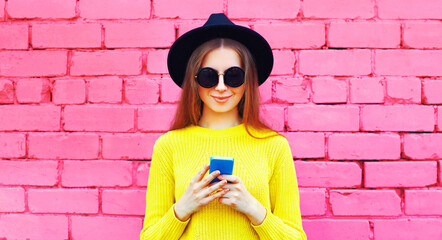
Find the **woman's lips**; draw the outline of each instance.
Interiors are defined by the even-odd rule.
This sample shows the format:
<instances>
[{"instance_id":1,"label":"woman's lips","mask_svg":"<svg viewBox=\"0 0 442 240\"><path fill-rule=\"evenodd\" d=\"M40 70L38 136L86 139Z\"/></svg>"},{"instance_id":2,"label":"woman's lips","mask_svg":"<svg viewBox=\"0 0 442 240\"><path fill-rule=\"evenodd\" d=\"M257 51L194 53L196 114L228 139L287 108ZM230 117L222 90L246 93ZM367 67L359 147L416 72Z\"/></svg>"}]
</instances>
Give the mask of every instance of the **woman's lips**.
<instances>
[{"instance_id":1,"label":"woman's lips","mask_svg":"<svg viewBox=\"0 0 442 240\"><path fill-rule=\"evenodd\" d=\"M232 96L224 97L218 97L212 96L215 100L216 101L220 103L223 103L228 101L228 99Z\"/></svg>"}]
</instances>

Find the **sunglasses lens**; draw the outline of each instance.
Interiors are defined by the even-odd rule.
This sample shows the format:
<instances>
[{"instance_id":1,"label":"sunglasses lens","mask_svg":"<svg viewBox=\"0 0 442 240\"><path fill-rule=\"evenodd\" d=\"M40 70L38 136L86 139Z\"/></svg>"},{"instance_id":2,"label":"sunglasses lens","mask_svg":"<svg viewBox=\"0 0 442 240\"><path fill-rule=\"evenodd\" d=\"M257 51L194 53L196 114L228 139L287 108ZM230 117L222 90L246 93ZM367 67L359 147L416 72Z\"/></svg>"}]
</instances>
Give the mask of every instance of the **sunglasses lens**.
<instances>
[{"instance_id":1,"label":"sunglasses lens","mask_svg":"<svg viewBox=\"0 0 442 240\"><path fill-rule=\"evenodd\" d=\"M237 87L241 86L244 82L245 73L244 72L241 68L237 67L232 67L228 69L227 69L224 75L224 78L225 84L231 87Z\"/></svg>"},{"instance_id":2,"label":"sunglasses lens","mask_svg":"<svg viewBox=\"0 0 442 240\"><path fill-rule=\"evenodd\" d=\"M216 86L218 83L219 77L217 71L211 68L207 67L203 68L198 72L197 77L197 81L199 85L205 88L210 88ZM245 74L243 70L241 68L237 67L231 67L224 72L224 81L225 85L232 87L237 87L241 86L244 82Z\"/></svg>"},{"instance_id":3,"label":"sunglasses lens","mask_svg":"<svg viewBox=\"0 0 442 240\"><path fill-rule=\"evenodd\" d=\"M210 68L204 68L200 70L197 76L197 80L200 86L207 88L210 88L214 86L218 83L218 75L216 71Z\"/></svg>"}]
</instances>

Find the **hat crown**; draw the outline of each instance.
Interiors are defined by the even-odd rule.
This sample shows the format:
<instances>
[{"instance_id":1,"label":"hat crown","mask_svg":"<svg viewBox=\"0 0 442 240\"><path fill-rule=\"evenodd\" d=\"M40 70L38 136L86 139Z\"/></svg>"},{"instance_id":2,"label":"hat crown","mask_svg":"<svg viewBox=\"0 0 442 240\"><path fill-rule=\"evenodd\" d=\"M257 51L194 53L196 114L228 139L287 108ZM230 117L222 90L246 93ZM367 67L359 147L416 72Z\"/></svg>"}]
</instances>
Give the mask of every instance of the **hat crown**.
<instances>
[{"instance_id":1,"label":"hat crown","mask_svg":"<svg viewBox=\"0 0 442 240\"><path fill-rule=\"evenodd\" d=\"M258 82L260 85L267 79L271 72L273 65L273 57L272 50L269 44L261 35L250 28L234 24L224 13L215 13L210 15L210 16L206 23L201 27L196 28L185 33L178 38L171 47L167 58L167 62L169 73L174 82L179 86L182 87L185 79L189 60L195 50L200 46L206 42L218 38L226 38L234 40L244 45L249 50L256 65Z\"/></svg>"},{"instance_id":2,"label":"hat crown","mask_svg":"<svg viewBox=\"0 0 442 240\"><path fill-rule=\"evenodd\" d=\"M213 26L226 25L236 25L231 21L230 21L224 13L213 13L215 14L211 14L209 18L205 24L204 23L203 27Z\"/></svg>"}]
</instances>

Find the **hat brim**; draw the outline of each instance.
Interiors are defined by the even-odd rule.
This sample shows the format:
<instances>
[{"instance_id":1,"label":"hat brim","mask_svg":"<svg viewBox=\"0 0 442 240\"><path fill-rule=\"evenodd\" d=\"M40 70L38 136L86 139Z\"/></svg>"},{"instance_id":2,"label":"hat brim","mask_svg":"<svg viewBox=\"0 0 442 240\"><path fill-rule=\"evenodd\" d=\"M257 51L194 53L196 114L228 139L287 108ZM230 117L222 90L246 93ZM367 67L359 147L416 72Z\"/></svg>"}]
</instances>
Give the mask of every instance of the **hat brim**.
<instances>
[{"instance_id":1,"label":"hat brim","mask_svg":"<svg viewBox=\"0 0 442 240\"><path fill-rule=\"evenodd\" d=\"M269 76L273 67L273 56L271 48L266 40L258 33L248 28L237 25L217 25L215 26L205 26L194 29L184 34L176 40L170 49L167 61L169 73L174 82L179 86L182 87L185 76L187 65L190 57L195 49L205 42L218 38L227 38L235 40L247 47L254 59L257 68L258 76L258 84L261 85Z\"/></svg>"}]
</instances>

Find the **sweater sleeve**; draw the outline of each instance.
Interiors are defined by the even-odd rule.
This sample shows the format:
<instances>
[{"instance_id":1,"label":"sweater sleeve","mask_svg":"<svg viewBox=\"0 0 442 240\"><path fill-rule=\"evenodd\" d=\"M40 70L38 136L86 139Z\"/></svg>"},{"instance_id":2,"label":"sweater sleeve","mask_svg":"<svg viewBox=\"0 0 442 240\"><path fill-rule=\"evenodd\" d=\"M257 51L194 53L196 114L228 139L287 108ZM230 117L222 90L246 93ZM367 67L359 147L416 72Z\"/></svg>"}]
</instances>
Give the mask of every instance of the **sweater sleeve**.
<instances>
[{"instance_id":1,"label":"sweater sleeve","mask_svg":"<svg viewBox=\"0 0 442 240\"><path fill-rule=\"evenodd\" d=\"M146 196L146 209L143 228L140 234L140 240L167 239L179 239L183 233L189 221L183 222L176 218L174 211L174 205L175 201L174 192L175 185L172 164L172 155L168 147L169 145L163 134L155 143L153 151Z\"/></svg>"},{"instance_id":2,"label":"sweater sleeve","mask_svg":"<svg viewBox=\"0 0 442 240\"><path fill-rule=\"evenodd\" d=\"M277 145L280 145L280 150L269 185L270 193L271 209L266 208L267 214L264 220L260 225L256 226L252 224L253 227L261 239L288 239L305 240L307 239L302 227L298 187L295 169L291 152L287 139L282 138L282 141Z\"/></svg>"}]
</instances>

